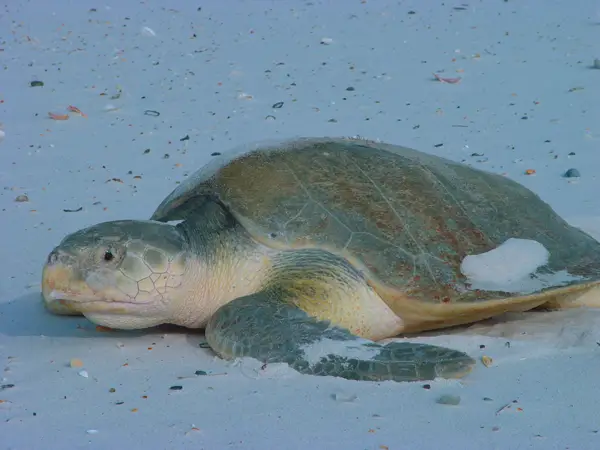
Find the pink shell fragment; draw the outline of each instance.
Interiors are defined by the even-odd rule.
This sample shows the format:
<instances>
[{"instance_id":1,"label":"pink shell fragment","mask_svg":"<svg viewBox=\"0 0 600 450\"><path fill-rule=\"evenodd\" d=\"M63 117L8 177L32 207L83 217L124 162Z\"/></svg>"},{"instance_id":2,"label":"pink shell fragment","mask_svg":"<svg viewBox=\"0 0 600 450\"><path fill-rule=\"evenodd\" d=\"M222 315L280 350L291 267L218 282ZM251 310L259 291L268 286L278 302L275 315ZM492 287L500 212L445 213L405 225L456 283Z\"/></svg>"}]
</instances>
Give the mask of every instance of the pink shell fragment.
<instances>
[{"instance_id":1,"label":"pink shell fragment","mask_svg":"<svg viewBox=\"0 0 600 450\"><path fill-rule=\"evenodd\" d=\"M441 77L435 73L433 73L433 76L439 81L443 83L456 84L460 82L462 78L461 77L453 78L447 78Z\"/></svg>"}]
</instances>

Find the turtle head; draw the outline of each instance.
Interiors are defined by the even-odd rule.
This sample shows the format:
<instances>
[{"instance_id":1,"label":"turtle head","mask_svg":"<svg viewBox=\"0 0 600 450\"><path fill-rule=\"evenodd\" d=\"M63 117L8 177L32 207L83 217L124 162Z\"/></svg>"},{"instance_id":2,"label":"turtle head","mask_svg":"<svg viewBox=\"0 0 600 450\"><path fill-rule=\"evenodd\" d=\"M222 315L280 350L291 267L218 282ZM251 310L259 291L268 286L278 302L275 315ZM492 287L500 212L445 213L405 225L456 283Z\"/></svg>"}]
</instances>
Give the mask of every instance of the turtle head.
<instances>
[{"instance_id":1,"label":"turtle head","mask_svg":"<svg viewBox=\"0 0 600 450\"><path fill-rule=\"evenodd\" d=\"M160 222L127 220L101 223L68 235L49 255L43 269L42 282L42 293L45 305L52 312L59 314L83 315L96 324L118 329L139 329L171 322L173 303L171 296L184 281L188 246L185 234L178 227Z\"/></svg>"}]
</instances>

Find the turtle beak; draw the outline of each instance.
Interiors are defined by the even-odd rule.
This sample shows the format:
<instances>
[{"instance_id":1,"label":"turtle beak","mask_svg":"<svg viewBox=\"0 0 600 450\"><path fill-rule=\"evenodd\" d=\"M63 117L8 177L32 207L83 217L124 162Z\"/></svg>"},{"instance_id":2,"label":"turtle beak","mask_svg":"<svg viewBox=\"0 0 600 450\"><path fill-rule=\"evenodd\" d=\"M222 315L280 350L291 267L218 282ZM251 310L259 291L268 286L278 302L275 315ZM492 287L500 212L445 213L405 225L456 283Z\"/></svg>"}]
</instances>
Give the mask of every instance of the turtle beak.
<instances>
[{"instance_id":1,"label":"turtle beak","mask_svg":"<svg viewBox=\"0 0 600 450\"><path fill-rule=\"evenodd\" d=\"M82 279L77 276L77 270L75 269L74 258L55 249L50 254L43 268L42 275L42 295L44 304L49 311L56 314L65 315L78 315L82 313L76 308L78 298L82 298L87 294L91 294L90 289Z\"/></svg>"}]
</instances>

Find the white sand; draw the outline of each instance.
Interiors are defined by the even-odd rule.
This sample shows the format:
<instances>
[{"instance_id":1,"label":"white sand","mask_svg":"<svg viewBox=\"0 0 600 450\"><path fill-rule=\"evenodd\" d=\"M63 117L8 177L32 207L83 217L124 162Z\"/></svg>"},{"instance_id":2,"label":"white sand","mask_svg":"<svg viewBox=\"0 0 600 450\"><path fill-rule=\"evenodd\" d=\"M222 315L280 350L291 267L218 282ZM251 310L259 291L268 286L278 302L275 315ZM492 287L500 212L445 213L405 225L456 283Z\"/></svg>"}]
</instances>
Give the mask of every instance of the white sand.
<instances>
[{"instance_id":1,"label":"white sand","mask_svg":"<svg viewBox=\"0 0 600 450\"><path fill-rule=\"evenodd\" d=\"M0 449L508 449L600 449L600 311L512 315L469 328L419 336L416 340L450 346L493 359L491 367L480 365L463 381L422 383L372 383L303 376L282 365L263 368L253 359L227 364L199 345L203 334L169 330L128 333L99 333L86 319L51 316L41 308L39 292L40 270L49 251L67 233L96 222L121 218L147 218L164 196L189 173L211 159L211 154L248 142L295 136L359 135L413 147L510 176L537 192L559 212L599 231L600 70L589 68L599 56L600 5L586 0L477 1L461 8L462 2L361 0L174 2L10 0L0 8L0 119L3 138L0 143L0 270ZM46 113L65 114L67 105L75 105L89 116L52 121ZM444 393L462 397L459 406L439 405L435 400ZM448 78L463 77L458 85L434 81L432 72ZM578 168L582 177L570 180L560 177L568 168ZM82 369L67 366L72 357L84 361ZM28 195L29 202L14 202L19 195ZM159 111L160 116L144 115L145 110ZM43 87L29 87L36 80L45 82ZM216 376L193 375L199 369Z\"/></svg>"}]
</instances>

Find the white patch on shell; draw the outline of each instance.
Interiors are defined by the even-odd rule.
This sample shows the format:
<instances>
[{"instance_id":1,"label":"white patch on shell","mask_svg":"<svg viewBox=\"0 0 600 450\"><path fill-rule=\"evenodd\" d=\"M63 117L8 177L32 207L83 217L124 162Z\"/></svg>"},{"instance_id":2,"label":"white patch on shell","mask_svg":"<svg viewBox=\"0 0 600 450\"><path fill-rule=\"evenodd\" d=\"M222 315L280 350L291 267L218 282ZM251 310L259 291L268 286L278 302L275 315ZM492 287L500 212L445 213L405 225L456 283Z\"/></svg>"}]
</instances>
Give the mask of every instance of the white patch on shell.
<instances>
[{"instance_id":1,"label":"white patch on shell","mask_svg":"<svg viewBox=\"0 0 600 450\"><path fill-rule=\"evenodd\" d=\"M304 354L304 358L312 365L319 362L323 358L332 355L363 360L369 360L378 355L381 351L381 347L371 347L363 344L374 344L370 341L365 339L347 340L335 340L327 338L322 338L301 347Z\"/></svg>"},{"instance_id":2,"label":"white patch on shell","mask_svg":"<svg viewBox=\"0 0 600 450\"><path fill-rule=\"evenodd\" d=\"M548 263L550 253L542 244L534 240L514 238L510 238L495 249L476 255L468 255L462 261L460 271L467 277L472 289L476 289L526 294L538 291L546 287L559 286L580 278L569 274L566 270L550 274L536 274L537 270Z\"/></svg>"}]
</instances>

